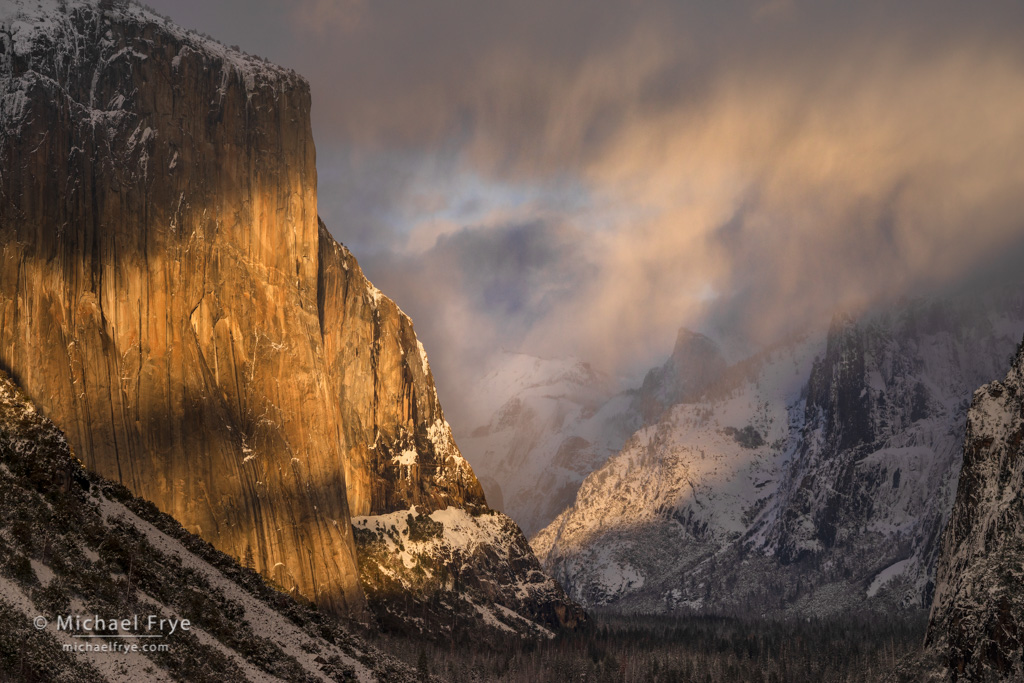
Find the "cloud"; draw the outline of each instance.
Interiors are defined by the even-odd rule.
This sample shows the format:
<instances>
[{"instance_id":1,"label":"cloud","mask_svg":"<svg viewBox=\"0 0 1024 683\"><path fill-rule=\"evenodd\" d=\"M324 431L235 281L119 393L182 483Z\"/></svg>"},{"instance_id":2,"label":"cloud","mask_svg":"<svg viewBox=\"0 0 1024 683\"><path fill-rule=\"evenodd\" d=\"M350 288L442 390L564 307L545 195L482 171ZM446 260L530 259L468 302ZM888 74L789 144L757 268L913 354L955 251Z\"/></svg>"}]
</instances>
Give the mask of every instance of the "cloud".
<instances>
[{"instance_id":1,"label":"cloud","mask_svg":"<svg viewBox=\"0 0 1024 683\"><path fill-rule=\"evenodd\" d=\"M336 37L339 33L343 35L351 34L363 27L368 13L368 0L306 0L294 4L291 20L301 33L315 35L320 38Z\"/></svg>"},{"instance_id":2,"label":"cloud","mask_svg":"<svg viewBox=\"0 0 1024 683\"><path fill-rule=\"evenodd\" d=\"M575 354L614 371L640 370L668 353L678 325L722 330L762 343L830 315L831 311L991 278L1024 254L1024 166L1017 157L1024 148L1024 5L1018 2L793 2L547 1L336 2L301 0L288 6L273 38L254 28L252 44L231 34L224 37L296 68L312 80L322 212L334 233L354 248L371 278L413 315L443 386L472 381L494 349L503 346L549 355ZM269 5L235 2L251 14L267 15Z\"/></svg>"},{"instance_id":3,"label":"cloud","mask_svg":"<svg viewBox=\"0 0 1024 683\"><path fill-rule=\"evenodd\" d=\"M582 285L596 275L584 246L587 237L572 226L536 220L524 223L501 223L484 227L476 226L441 235L428 251L403 254L384 252L363 260L362 265L376 285L383 288L414 320L418 336L427 344L444 404L458 413L460 398L497 351L521 348L529 331L575 295Z\"/></svg>"}]
</instances>

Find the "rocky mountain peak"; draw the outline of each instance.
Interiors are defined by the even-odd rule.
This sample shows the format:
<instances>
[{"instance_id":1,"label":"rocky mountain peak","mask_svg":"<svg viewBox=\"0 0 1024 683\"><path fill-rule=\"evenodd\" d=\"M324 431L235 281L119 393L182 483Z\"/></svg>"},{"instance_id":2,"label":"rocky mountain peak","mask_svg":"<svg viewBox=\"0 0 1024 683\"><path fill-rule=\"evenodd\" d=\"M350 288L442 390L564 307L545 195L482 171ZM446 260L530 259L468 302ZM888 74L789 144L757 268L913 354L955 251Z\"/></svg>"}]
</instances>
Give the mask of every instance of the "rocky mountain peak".
<instances>
[{"instance_id":1,"label":"rocky mountain peak","mask_svg":"<svg viewBox=\"0 0 1024 683\"><path fill-rule=\"evenodd\" d=\"M873 441L873 435L870 412L871 406L866 384L865 350L862 329L850 314L841 314L834 317L829 329L825 356L814 366L808 387L807 411L812 420L818 412L825 417L828 440L838 451Z\"/></svg>"},{"instance_id":2,"label":"rocky mountain peak","mask_svg":"<svg viewBox=\"0 0 1024 683\"><path fill-rule=\"evenodd\" d=\"M675 404L694 400L725 373L728 364L718 345L705 335L681 328L678 332L672 354L661 367L650 370L645 377L639 392L639 408L645 422L649 423L658 419L665 409Z\"/></svg>"},{"instance_id":3,"label":"rocky mountain peak","mask_svg":"<svg viewBox=\"0 0 1024 683\"><path fill-rule=\"evenodd\" d=\"M932 603L939 536L953 505L970 393L981 377L995 377L1024 330L1024 313L1017 293L1002 290L937 301L916 301L858 317L836 316L830 328L769 348L731 367L695 400L679 402L629 437L621 450L583 480L574 503L531 540L546 567L578 601L611 609L663 611L690 610L822 614L863 610L895 611L923 609ZM651 375L665 376L663 366Z\"/></svg>"}]
</instances>

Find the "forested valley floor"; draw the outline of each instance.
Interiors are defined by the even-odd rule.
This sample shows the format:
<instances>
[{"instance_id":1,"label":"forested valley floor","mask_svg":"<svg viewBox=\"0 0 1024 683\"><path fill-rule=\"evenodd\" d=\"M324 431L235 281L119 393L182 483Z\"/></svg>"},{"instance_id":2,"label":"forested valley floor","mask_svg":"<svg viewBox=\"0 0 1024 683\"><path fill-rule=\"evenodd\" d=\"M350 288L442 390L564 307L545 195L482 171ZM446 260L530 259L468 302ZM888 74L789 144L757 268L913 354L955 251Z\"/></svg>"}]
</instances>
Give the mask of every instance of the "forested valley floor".
<instances>
[{"instance_id":1,"label":"forested valley floor","mask_svg":"<svg viewBox=\"0 0 1024 683\"><path fill-rule=\"evenodd\" d=\"M562 682L575 681L628 683L692 681L702 683L745 681L772 683L885 681L899 663L920 654L928 615L921 612L906 617L856 616L843 619L792 619L786 621L707 616L674 617L594 615L587 627L543 642L438 642L426 646L420 641L384 636L374 644L418 667L425 680L430 676L458 683L482 681L523 682Z\"/></svg>"}]
</instances>

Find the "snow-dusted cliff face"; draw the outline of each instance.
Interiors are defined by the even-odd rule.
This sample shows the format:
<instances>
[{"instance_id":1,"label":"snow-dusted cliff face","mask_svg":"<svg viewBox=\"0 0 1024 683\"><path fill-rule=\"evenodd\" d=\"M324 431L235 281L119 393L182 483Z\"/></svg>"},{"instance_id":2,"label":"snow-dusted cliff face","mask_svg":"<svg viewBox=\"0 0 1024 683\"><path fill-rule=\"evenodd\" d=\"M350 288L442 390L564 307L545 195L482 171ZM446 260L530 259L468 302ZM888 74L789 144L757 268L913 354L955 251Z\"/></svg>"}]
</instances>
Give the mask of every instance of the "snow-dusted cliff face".
<instances>
[{"instance_id":1,"label":"snow-dusted cliff face","mask_svg":"<svg viewBox=\"0 0 1024 683\"><path fill-rule=\"evenodd\" d=\"M170 21L128 2L14 0L3 4L0 22L0 362L62 431L87 467L121 483L233 557L251 556L258 571L338 614L362 613L366 605L362 589L351 517L384 515L413 506L427 513L453 506L475 514L488 512L482 490L454 441L439 404L427 358L405 313L366 280L349 251L335 242L317 217L315 153L309 119L310 89L300 76L174 26ZM491 545L504 549L509 537L501 534Z\"/></svg>"},{"instance_id":2,"label":"snow-dusted cliff face","mask_svg":"<svg viewBox=\"0 0 1024 683\"><path fill-rule=\"evenodd\" d=\"M1024 308L1018 295L1004 294L986 299L912 303L890 313L858 319L838 316L827 334L814 335L764 352L725 370L697 402L678 404L632 436L623 450L584 480L573 505L531 541L546 567L581 602L630 610L794 610L817 613L864 607L925 607L930 604L938 538L952 506L969 395L975 386L998 374L1024 328Z\"/></svg>"},{"instance_id":3,"label":"snow-dusted cliff face","mask_svg":"<svg viewBox=\"0 0 1024 683\"><path fill-rule=\"evenodd\" d=\"M127 3L18 1L6 6L0 41L0 236L0 361L48 416L58 424L88 468L123 483L229 554L240 557L250 549L261 572L339 612L362 610L347 503L337 402L323 376L323 353L317 316L318 244L315 154L309 120L309 87L299 76L181 30L162 18Z\"/></svg>"},{"instance_id":4,"label":"snow-dusted cliff face","mask_svg":"<svg viewBox=\"0 0 1024 683\"><path fill-rule=\"evenodd\" d=\"M927 638L929 646L947 666L952 680L1024 680L1024 489L1024 344L1020 345L1007 377L983 386L974 395L967 421L963 462L955 504L943 536L936 578L936 589Z\"/></svg>"}]
</instances>

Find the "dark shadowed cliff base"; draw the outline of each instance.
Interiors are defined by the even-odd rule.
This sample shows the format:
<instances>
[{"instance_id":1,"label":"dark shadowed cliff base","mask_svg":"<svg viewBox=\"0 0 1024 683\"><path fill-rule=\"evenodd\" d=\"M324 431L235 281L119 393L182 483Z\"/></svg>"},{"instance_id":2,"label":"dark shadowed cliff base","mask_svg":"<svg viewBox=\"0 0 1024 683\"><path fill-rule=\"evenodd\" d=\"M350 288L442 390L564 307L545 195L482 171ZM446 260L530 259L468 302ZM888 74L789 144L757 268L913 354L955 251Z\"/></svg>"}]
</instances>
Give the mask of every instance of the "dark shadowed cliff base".
<instances>
[{"instance_id":1,"label":"dark shadowed cliff base","mask_svg":"<svg viewBox=\"0 0 1024 683\"><path fill-rule=\"evenodd\" d=\"M251 680L319 681L410 681L416 678L411 668L376 651L357 636L353 624L342 624L292 597L193 534L148 502L134 497L125 487L87 471L74 459L64 435L42 415L5 373L0 372L0 675L0 680L21 683L155 681L183 680L198 683ZM182 626L171 632L161 629L158 641L161 649L146 652L121 650L85 651L84 647L113 647L133 644L119 634L153 634L144 628L60 628L61 615L115 619L139 614L144 625L148 615L174 616Z\"/></svg>"}]
</instances>

